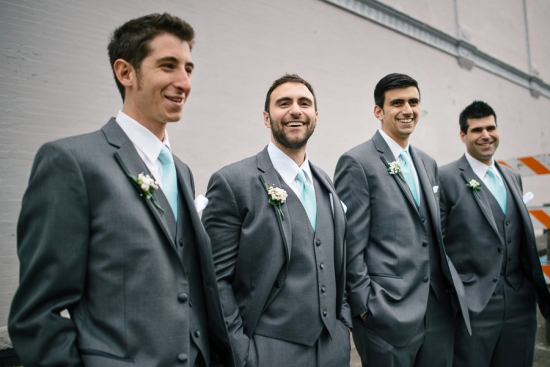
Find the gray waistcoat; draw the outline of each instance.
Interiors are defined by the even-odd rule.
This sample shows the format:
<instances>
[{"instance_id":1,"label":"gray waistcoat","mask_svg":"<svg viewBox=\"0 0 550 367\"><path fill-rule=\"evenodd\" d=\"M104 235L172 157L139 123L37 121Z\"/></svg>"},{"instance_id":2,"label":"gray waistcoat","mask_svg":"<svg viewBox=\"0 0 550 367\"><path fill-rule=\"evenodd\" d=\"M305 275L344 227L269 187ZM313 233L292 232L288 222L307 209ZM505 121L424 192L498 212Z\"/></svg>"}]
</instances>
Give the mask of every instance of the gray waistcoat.
<instances>
[{"instance_id":1,"label":"gray waistcoat","mask_svg":"<svg viewBox=\"0 0 550 367\"><path fill-rule=\"evenodd\" d=\"M498 252L502 254L500 258L501 262L501 269L500 276L494 274L498 281L496 289L499 289L504 283L504 278L514 290L518 290L522 284L523 276L520 266L520 247L522 236L523 227L519 210L509 191L505 182L503 179L507 194L507 211L506 216L489 189L485 193L492 211L500 237L500 243L496 244Z\"/></svg>"},{"instance_id":2,"label":"gray waistcoat","mask_svg":"<svg viewBox=\"0 0 550 367\"><path fill-rule=\"evenodd\" d=\"M189 321L181 331L182 345L182 351L188 351L187 356L189 364L194 366L199 347L208 365L209 357L209 347L207 331L205 301L202 286L202 277L196 245L194 228L191 222L189 208L182 193L179 189L178 194L178 222L176 223L169 204L164 195L159 195L159 205L166 210L165 218L173 238L176 251L183 263L184 275L183 280L177 290L178 299L181 305L181 311Z\"/></svg>"},{"instance_id":3,"label":"gray waistcoat","mask_svg":"<svg viewBox=\"0 0 550 367\"><path fill-rule=\"evenodd\" d=\"M316 342L324 327L333 335L336 324L336 287L334 263L334 232L332 212L328 191L314 177L314 181L317 206L317 232L313 231L309 219L301 202L292 189L281 180L282 186L289 195L286 203L289 214L289 219L292 224L292 240L290 260L285 284L276 283L275 286L282 287L271 303L267 305L258 322L255 333L274 338L311 346Z\"/></svg>"}]
</instances>

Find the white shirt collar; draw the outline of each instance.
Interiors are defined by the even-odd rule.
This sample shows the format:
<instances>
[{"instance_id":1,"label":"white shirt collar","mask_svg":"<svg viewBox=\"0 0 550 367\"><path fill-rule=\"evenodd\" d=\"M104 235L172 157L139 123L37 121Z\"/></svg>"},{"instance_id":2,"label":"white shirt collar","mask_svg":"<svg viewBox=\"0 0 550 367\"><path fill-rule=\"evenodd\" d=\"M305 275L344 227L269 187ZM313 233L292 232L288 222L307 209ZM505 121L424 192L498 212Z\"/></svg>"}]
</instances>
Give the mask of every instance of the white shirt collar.
<instances>
[{"instance_id":1,"label":"white shirt collar","mask_svg":"<svg viewBox=\"0 0 550 367\"><path fill-rule=\"evenodd\" d=\"M492 165L488 166L473 157L467 152L465 154L467 160L470 165L470 166L476 175L483 180L485 178L487 171L490 167L493 167L493 169L497 176L500 176L500 174L495 166L494 161L494 159L492 159L491 164Z\"/></svg>"},{"instance_id":2,"label":"white shirt collar","mask_svg":"<svg viewBox=\"0 0 550 367\"><path fill-rule=\"evenodd\" d=\"M403 150L406 150L409 154L410 156L410 149L409 151L410 143L409 145L408 143L406 148L402 148L398 143L381 129L378 130L392 152L392 155L393 153L395 159L400 159L399 156Z\"/></svg>"},{"instance_id":3,"label":"white shirt collar","mask_svg":"<svg viewBox=\"0 0 550 367\"><path fill-rule=\"evenodd\" d=\"M297 175L300 169L304 170L306 178L309 184L313 186L312 175L308 159L307 153L304 161L300 167L288 156L282 151L272 142L270 142L267 149L270 158L275 170L279 173L283 180L287 185L291 186Z\"/></svg>"},{"instance_id":4,"label":"white shirt collar","mask_svg":"<svg viewBox=\"0 0 550 367\"><path fill-rule=\"evenodd\" d=\"M167 145L170 149L170 145L167 130L165 133L165 137L164 141L160 141L153 133L138 122L121 111L119 111L116 118L117 123L132 142L143 154L150 162L154 162L157 160L163 145Z\"/></svg>"}]
</instances>

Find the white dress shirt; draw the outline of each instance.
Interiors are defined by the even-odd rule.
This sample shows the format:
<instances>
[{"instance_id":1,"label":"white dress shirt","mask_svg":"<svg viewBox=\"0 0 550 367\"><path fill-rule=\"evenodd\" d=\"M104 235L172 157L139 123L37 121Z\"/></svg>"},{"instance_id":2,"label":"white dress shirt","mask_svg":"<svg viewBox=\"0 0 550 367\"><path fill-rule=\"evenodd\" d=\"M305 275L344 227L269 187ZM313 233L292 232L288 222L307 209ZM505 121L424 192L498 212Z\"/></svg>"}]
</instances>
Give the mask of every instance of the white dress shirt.
<instances>
[{"instance_id":1,"label":"white dress shirt","mask_svg":"<svg viewBox=\"0 0 550 367\"><path fill-rule=\"evenodd\" d=\"M494 163L494 159L491 159L491 165L487 166L486 164L479 161L473 157L467 152L465 154L467 160L475 174L481 179L487 187L489 181L489 177L487 174L487 170L492 166L494 171L496 176L502 178L499 172ZM473 178L467 177L465 179L469 180Z\"/></svg>"},{"instance_id":2,"label":"white dress shirt","mask_svg":"<svg viewBox=\"0 0 550 367\"><path fill-rule=\"evenodd\" d=\"M279 174L283 180L296 194L300 199L301 197L302 185L296 180L296 176L301 169L304 170L305 174L306 182L310 185L314 192L314 188L311 171L307 155L304 161L300 167L294 161L271 142L270 142L267 149L268 150L268 154L275 169ZM274 183L265 182L269 185Z\"/></svg>"},{"instance_id":3,"label":"white dress shirt","mask_svg":"<svg viewBox=\"0 0 550 367\"><path fill-rule=\"evenodd\" d=\"M397 160L401 167L403 167L403 163L400 155L403 150L406 150L410 158L410 162L415 182L418 189L419 196L421 191L415 165L409 150L411 144L407 144L407 148L403 148L388 135L381 129L378 129L381 135L389 147L392 153Z\"/></svg>"},{"instance_id":4,"label":"white dress shirt","mask_svg":"<svg viewBox=\"0 0 550 367\"><path fill-rule=\"evenodd\" d=\"M167 145L170 149L170 145L167 131L166 130L164 142L160 141L153 133L138 122L121 111L119 111L115 120L133 144L141 158L153 176L159 186L162 188L162 166L158 158L163 145ZM132 172L131 174L137 177L140 172Z\"/></svg>"}]
</instances>

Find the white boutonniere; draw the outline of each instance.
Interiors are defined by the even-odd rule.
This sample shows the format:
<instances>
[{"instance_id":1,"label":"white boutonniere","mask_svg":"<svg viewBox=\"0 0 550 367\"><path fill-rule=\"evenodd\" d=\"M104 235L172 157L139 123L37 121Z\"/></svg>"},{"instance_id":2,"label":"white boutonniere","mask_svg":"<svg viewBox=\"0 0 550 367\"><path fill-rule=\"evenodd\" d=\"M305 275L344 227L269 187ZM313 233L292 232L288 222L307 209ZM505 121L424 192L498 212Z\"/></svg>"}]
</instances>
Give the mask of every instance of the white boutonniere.
<instances>
[{"instance_id":1,"label":"white boutonniere","mask_svg":"<svg viewBox=\"0 0 550 367\"><path fill-rule=\"evenodd\" d=\"M389 162L385 161L385 163L387 167L387 169L390 175L396 175L404 182L406 182L403 176L402 175L401 167L399 163L397 161Z\"/></svg>"},{"instance_id":2,"label":"white boutonniere","mask_svg":"<svg viewBox=\"0 0 550 367\"><path fill-rule=\"evenodd\" d=\"M286 204L286 199L288 195L286 191L273 185L268 185L266 182L265 187L269 196L269 201L268 199L269 204L274 205L278 210L280 214L283 221L286 219L282 211L281 205Z\"/></svg>"},{"instance_id":3,"label":"white boutonniere","mask_svg":"<svg viewBox=\"0 0 550 367\"><path fill-rule=\"evenodd\" d=\"M479 193L477 192L479 192L481 188L481 184L474 179L471 179L467 182L466 186L470 188L478 198L480 198Z\"/></svg>"},{"instance_id":4,"label":"white boutonniere","mask_svg":"<svg viewBox=\"0 0 550 367\"><path fill-rule=\"evenodd\" d=\"M129 175L133 180L139 187L146 199L151 201L154 205L164 213L165 213L164 209L158 204L153 196L153 192L159 188L157 183L149 174L140 173L137 177Z\"/></svg>"}]
</instances>

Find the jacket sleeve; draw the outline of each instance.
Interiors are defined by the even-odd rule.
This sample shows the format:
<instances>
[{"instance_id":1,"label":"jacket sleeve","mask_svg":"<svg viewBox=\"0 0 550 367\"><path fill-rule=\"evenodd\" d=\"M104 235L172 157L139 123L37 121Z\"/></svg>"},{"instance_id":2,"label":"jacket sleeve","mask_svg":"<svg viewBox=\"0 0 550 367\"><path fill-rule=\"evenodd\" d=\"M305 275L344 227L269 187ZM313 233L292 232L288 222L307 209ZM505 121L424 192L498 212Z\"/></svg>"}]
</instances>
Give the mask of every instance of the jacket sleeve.
<instances>
[{"instance_id":1,"label":"jacket sleeve","mask_svg":"<svg viewBox=\"0 0 550 367\"><path fill-rule=\"evenodd\" d=\"M247 361L251 342L244 332L243 321L234 293L232 284L234 276L239 249L239 244L242 222L232 189L221 173L217 172L211 178L209 182L206 196L210 202L203 212L202 219L205 229L209 236L211 241L217 280L224 312L224 316L237 366L244 366Z\"/></svg>"},{"instance_id":2,"label":"jacket sleeve","mask_svg":"<svg viewBox=\"0 0 550 367\"><path fill-rule=\"evenodd\" d=\"M336 167L334 184L338 195L347 207L346 217L347 221L346 246L346 282L347 298L351 311L351 316L356 317L368 312L368 301L371 290L370 279L365 258L370 231L371 218L370 207L370 195L367 177L361 165L353 156L346 154L339 159Z\"/></svg>"},{"instance_id":3,"label":"jacket sleeve","mask_svg":"<svg viewBox=\"0 0 550 367\"><path fill-rule=\"evenodd\" d=\"M20 285L14 297L9 318L9 333L16 351L25 366L81 366L82 362L75 341L77 337L75 326L71 319L60 316L60 312L66 309L70 311L82 296L85 284L89 231L89 210L86 188L78 163L69 151L53 143L48 143L38 151L31 173L28 187L22 201L22 206L17 229L17 242L20 265Z\"/></svg>"}]
</instances>

